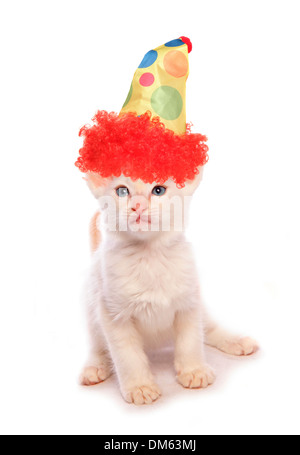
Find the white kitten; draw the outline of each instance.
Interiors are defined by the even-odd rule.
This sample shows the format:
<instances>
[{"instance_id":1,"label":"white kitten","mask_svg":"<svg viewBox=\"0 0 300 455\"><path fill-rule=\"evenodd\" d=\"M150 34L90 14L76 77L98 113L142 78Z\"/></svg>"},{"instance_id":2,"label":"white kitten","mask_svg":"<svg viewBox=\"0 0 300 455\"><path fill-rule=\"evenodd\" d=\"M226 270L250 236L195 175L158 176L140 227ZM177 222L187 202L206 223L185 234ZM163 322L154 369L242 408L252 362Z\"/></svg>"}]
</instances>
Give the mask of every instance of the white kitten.
<instances>
[{"instance_id":1,"label":"white kitten","mask_svg":"<svg viewBox=\"0 0 300 455\"><path fill-rule=\"evenodd\" d=\"M205 362L204 343L234 355L249 355L256 351L258 345L249 338L235 337L220 329L209 320L201 304L198 279L192 250L184 235L184 224L190 199L201 180L201 172L196 179L180 190L172 180L163 184L147 184L124 177L104 180L94 174L87 175L88 185L100 203L102 227L102 240L95 226L97 216L93 218L92 233L93 261L87 291L89 329L91 341L91 353L81 376L81 384L92 385L105 381L114 369L118 377L122 395L127 402L138 404L150 404L161 395L152 373L145 351L147 347L160 346L167 341L173 340L175 347L175 367L179 383L188 388L204 388L213 383L215 378L213 369Z\"/></svg>"}]
</instances>

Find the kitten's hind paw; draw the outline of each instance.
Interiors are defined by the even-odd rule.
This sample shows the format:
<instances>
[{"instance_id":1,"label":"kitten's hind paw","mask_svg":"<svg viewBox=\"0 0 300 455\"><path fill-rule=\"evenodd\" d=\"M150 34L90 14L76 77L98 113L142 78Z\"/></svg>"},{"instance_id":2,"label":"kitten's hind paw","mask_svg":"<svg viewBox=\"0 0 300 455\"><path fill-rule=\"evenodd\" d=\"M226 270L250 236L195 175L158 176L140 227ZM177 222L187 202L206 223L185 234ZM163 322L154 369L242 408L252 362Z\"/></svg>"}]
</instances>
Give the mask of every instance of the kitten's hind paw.
<instances>
[{"instance_id":1,"label":"kitten's hind paw","mask_svg":"<svg viewBox=\"0 0 300 455\"><path fill-rule=\"evenodd\" d=\"M153 384L152 385L146 386L135 387L132 389L123 393L124 398L128 403L132 403L136 405L152 404L154 402L161 396L161 392L157 385Z\"/></svg>"},{"instance_id":2,"label":"kitten's hind paw","mask_svg":"<svg viewBox=\"0 0 300 455\"><path fill-rule=\"evenodd\" d=\"M85 367L82 372L80 376L80 384L84 386L93 386L105 381L110 375L110 371L107 367L103 366L98 368L96 367Z\"/></svg>"},{"instance_id":3,"label":"kitten's hind paw","mask_svg":"<svg viewBox=\"0 0 300 455\"><path fill-rule=\"evenodd\" d=\"M222 351L226 353L237 356L248 356L253 354L258 351L259 347L257 342L249 337L240 338L236 337L226 340L226 339L217 347Z\"/></svg>"},{"instance_id":4,"label":"kitten's hind paw","mask_svg":"<svg viewBox=\"0 0 300 455\"><path fill-rule=\"evenodd\" d=\"M189 372L182 372L178 374L177 379L178 381L183 387L193 389L207 388L210 385L214 383L215 379L215 372L209 365L205 365L200 368Z\"/></svg>"}]
</instances>

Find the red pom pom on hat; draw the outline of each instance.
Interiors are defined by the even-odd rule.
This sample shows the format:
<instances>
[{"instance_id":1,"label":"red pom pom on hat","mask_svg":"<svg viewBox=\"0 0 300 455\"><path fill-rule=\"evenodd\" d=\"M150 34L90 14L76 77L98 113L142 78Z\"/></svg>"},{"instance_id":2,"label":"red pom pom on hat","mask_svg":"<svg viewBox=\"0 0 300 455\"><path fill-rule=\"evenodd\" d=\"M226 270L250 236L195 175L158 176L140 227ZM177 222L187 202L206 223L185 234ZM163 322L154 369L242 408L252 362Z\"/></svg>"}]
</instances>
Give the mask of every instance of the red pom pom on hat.
<instances>
[{"instance_id":1,"label":"red pom pom on hat","mask_svg":"<svg viewBox=\"0 0 300 455\"><path fill-rule=\"evenodd\" d=\"M182 36L180 38L186 45L187 43L188 49L188 53L190 53L191 52L193 47L192 44L191 40L189 38Z\"/></svg>"}]
</instances>

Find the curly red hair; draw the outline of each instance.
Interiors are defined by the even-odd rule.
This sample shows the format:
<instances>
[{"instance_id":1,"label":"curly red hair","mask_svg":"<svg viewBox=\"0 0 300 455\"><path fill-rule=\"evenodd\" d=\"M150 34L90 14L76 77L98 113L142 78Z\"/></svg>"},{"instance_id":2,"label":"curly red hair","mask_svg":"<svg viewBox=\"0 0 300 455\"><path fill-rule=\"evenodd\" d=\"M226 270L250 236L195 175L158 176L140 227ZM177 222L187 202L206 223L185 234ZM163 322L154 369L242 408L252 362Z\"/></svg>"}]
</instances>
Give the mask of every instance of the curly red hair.
<instances>
[{"instance_id":1,"label":"curly red hair","mask_svg":"<svg viewBox=\"0 0 300 455\"><path fill-rule=\"evenodd\" d=\"M113 176L118 177L124 175L134 180L140 179L146 183L158 182L163 183L172 178L178 186L183 186L187 180L193 180L199 172L198 168L208 162L208 147L205 143L208 139L203 135L191 133L191 126L187 124L187 132L182 135L176 135L173 131L166 129L158 117L151 118L151 113L147 112L139 117L133 113L125 113L120 115L114 112L98 111L93 120L94 124L84 126L78 135L84 138L83 146L79 152L80 156L75 165L83 172L94 172L105 178Z\"/></svg>"}]
</instances>

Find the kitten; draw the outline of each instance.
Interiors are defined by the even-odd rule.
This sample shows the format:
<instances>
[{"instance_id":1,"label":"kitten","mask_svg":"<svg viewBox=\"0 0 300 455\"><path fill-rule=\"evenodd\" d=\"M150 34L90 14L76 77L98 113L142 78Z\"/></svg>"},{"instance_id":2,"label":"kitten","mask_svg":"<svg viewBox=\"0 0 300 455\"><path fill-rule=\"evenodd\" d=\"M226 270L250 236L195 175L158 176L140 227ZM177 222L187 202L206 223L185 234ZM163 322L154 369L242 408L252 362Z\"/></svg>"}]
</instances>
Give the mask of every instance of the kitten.
<instances>
[{"instance_id":1,"label":"kitten","mask_svg":"<svg viewBox=\"0 0 300 455\"><path fill-rule=\"evenodd\" d=\"M201 303L197 273L192 250L184 235L184 224L190 200L201 180L201 171L194 181L187 182L184 188L178 188L174 182L148 184L125 177L104 179L93 173L87 174L88 185L99 202L101 214L97 213L92 221L91 234L93 258L87 291L88 320L91 345L90 355L81 376L81 384L94 385L106 380L114 369L118 378L122 395L127 402L139 405L152 403L162 394L152 374L146 352L147 347L158 347L171 339L175 347L175 367L178 382L185 388L205 388L215 381L215 373L205 360L204 347L205 343L227 353L235 355L250 355L258 349L254 340L233 336L221 329L209 319ZM97 221L100 217L102 222L101 235L97 227Z\"/></svg>"}]
</instances>

